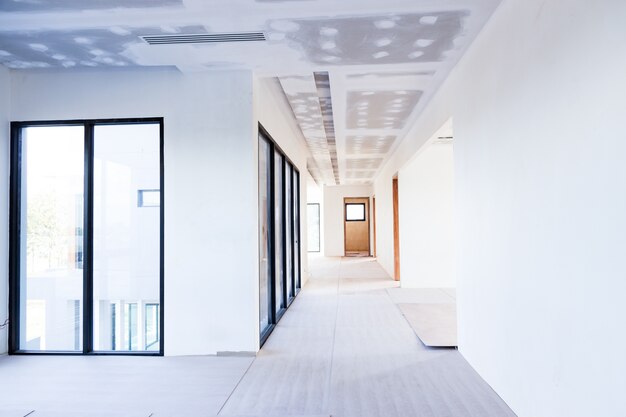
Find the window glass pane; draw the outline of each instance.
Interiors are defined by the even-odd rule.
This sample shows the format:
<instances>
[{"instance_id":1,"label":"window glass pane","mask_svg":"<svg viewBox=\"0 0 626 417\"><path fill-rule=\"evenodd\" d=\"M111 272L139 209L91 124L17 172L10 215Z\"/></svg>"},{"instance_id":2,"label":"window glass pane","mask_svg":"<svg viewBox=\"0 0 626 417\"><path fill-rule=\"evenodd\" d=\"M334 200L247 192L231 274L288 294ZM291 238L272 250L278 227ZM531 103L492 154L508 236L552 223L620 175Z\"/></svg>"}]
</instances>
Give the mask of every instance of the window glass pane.
<instances>
[{"instance_id":1,"label":"window glass pane","mask_svg":"<svg viewBox=\"0 0 626 417\"><path fill-rule=\"evenodd\" d=\"M138 190L138 207L160 207L160 190Z\"/></svg>"},{"instance_id":2,"label":"window glass pane","mask_svg":"<svg viewBox=\"0 0 626 417\"><path fill-rule=\"evenodd\" d=\"M263 332L270 324L270 277L269 226L271 219L269 203L271 180L270 164L271 150L270 146L267 140L259 135L259 220L260 276L259 280L260 332Z\"/></svg>"},{"instance_id":3,"label":"window glass pane","mask_svg":"<svg viewBox=\"0 0 626 417\"><path fill-rule=\"evenodd\" d=\"M160 320L159 305L155 303L145 304L145 312L144 316L145 328L145 342L146 350L154 350L158 351L159 349Z\"/></svg>"},{"instance_id":4,"label":"window glass pane","mask_svg":"<svg viewBox=\"0 0 626 417\"><path fill-rule=\"evenodd\" d=\"M320 252L320 205L316 203L312 204L307 204L307 214L308 252Z\"/></svg>"},{"instance_id":5,"label":"window glass pane","mask_svg":"<svg viewBox=\"0 0 626 417\"><path fill-rule=\"evenodd\" d=\"M300 265L300 235L299 237L300 229L300 214L299 183L299 173L294 170L293 185L293 201L294 223L294 262L295 284L297 289L301 288Z\"/></svg>"},{"instance_id":6,"label":"window glass pane","mask_svg":"<svg viewBox=\"0 0 626 417\"><path fill-rule=\"evenodd\" d=\"M94 350L105 351L115 350L142 351L154 348L146 345L146 326L142 325L147 318L141 317L146 311L137 307L160 299L160 210L138 207L137 200L139 190L154 190L158 192L160 187L160 124L131 124L127 125L97 125L94 129L94 229L93 233L94 267L93 312L94 316L93 331ZM117 323L117 328L113 326L111 306L115 301L123 305L122 311L117 310L116 316L124 315ZM114 340L124 342L113 344Z\"/></svg>"},{"instance_id":7,"label":"window glass pane","mask_svg":"<svg viewBox=\"0 0 626 417\"><path fill-rule=\"evenodd\" d=\"M83 232L84 148L84 128L80 126L46 126L22 128L21 209L20 310L20 335L19 346L21 350L44 351L82 351Z\"/></svg>"},{"instance_id":8,"label":"window glass pane","mask_svg":"<svg viewBox=\"0 0 626 417\"><path fill-rule=\"evenodd\" d=\"M346 206L346 221L365 221L365 204L359 203L352 204L348 203Z\"/></svg>"},{"instance_id":9,"label":"window glass pane","mask_svg":"<svg viewBox=\"0 0 626 417\"><path fill-rule=\"evenodd\" d=\"M286 282L287 294L289 298L293 298L294 294L293 275L293 240L292 229L293 224L292 187L292 167L290 163L285 163L285 204L286 222L285 220L286 229L285 233L286 239Z\"/></svg>"},{"instance_id":10,"label":"window glass pane","mask_svg":"<svg viewBox=\"0 0 626 417\"><path fill-rule=\"evenodd\" d=\"M275 276L276 290L275 294L276 300L276 311L279 311L285 307L283 296L284 275L283 258L283 201L282 197L283 187L283 167L281 154L275 151L275 211Z\"/></svg>"}]
</instances>

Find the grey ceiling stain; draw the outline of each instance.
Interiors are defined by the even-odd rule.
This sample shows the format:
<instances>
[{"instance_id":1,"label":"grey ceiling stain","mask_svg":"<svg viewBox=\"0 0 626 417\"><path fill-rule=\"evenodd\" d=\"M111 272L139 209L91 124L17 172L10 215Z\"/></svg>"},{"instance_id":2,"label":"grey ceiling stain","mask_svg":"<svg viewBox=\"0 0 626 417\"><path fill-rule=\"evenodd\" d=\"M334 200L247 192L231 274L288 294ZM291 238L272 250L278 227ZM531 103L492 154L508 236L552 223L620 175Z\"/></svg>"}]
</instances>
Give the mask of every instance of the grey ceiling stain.
<instances>
[{"instance_id":1,"label":"grey ceiling stain","mask_svg":"<svg viewBox=\"0 0 626 417\"><path fill-rule=\"evenodd\" d=\"M390 149L396 138L395 136L380 136L364 135L348 136L346 138L345 150L346 154L351 155L378 154L386 154Z\"/></svg>"},{"instance_id":2,"label":"grey ceiling stain","mask_svg":"<svg viewBox=\"0 0 626 417\"><path fill-rule=\"evenodd\" d=\"M469 12L460 10L419 14L397 14L354 17L311 19L277 20L268 22L267 32L270 38L284 37L296 48L301 49L308 60L314 63L324 65L332 64L345 65L439 62L445 59L445 52L453 49L455 38L462 34L464 17L469 16Z\"/></svg>"},{"instance_id":3,"label":"grey ceiling stain","mask_svg":"<svg viewBox=\"0 0 626 417\"><path fill-rule=\"evenodd\" d=\"M400 90L396 91L348 91L347 104L346 126L350 129L402 129L417 103L422 95L422 91L416 90Z\"/></svg>"},{"instance_id":4,"label":"grey ceiling stain","mask_svg":"<svg viewBox=\"0 0 626 417\"><path fill-rule=\"evenodd\" d=\"M137 64L120 54L132 43L144 43L138 35L168 33L158 27L141 28L113 27L108 29L73 31L16 32L4 33L0 37L0 63L10 68L16 69L62 67L133 66ZM183 33L205 33L206 29L202 26L186 26L173 29Z\"/></svg>"},{"instance_id":5,"label":"grey ceiling stain","mask_svg":"<svg viewBox=\"0 0 626 417\"><path fill-rule=\"evenodd\" d=\"M386 79L390 78L407 77L428 76L432 76L436 73L433 69L432 71L419 71L401 72L367 73L355 74L351 74L347 75L348 79L356 80L373 78Z\"/></svg>"},{"instance_id":6,"label":"grey ceiling stain","mask_svg":"<svg viewBox=\"0 0 626 417\"><path fill-rule=\"evenodd\" d=\"M339 177L334 124L333 110L332 105L330 80L328 72L314 72L314 79L317 90L324 129L326 134L326 141L330 155L331 163L336 184L340 183Z\"/></svg>"},{"instance_id":7,"label":"grey ceiling stain","mask_svg":"<svg viewBox=\"0 0 626 417\"><path fill-rule=\"evenodd\" d=\"M346 158L346 168L349 170L375 170L379 168L384 158L358 158L360 159L352 158Z\"/></svg>"},{"instance_id":8,"label":"grey ceiling stain","mask_svg":"<svg viewBox=\"0 0 626 417\"><path fill-rule=\"evenodd\" d=\"M183 0L0 0L0 11L11 12L50 11L74 11L104 9L125 8L142 8L172 6L183 6Z\"/></svg>"}]
</instances>

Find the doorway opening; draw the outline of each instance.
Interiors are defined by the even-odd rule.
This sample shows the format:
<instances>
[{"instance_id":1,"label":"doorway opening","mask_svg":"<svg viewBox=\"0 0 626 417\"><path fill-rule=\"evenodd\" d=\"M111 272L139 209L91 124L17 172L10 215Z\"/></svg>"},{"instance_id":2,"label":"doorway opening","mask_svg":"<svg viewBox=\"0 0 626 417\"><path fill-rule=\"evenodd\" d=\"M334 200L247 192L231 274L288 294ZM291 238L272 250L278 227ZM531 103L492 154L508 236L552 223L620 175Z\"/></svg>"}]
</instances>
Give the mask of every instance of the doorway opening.
<instances>
[{"instance_id":1,"label":"doorway opening","mask_svg":"<svg viewBox=\"0 0 626 417\"><path fill-rule=\"evenodd\" d=\"M397 176L392 179L393 207L393 226L394 248L394 280L399 281L400 279L400 253L399 222L399 215L398 192L398 180Z\"/></svg>"},{"instance_id":2,"label":"doorway opening","mask_svg":"<svg viewBox=\"0 0 626 417\"><path fill-rule=\"evenodd\" d=\"M364 197L362 198L344 198L344 252L345 256L370 256L369 213L369 198Z\"/></svg>"}]
</instances>

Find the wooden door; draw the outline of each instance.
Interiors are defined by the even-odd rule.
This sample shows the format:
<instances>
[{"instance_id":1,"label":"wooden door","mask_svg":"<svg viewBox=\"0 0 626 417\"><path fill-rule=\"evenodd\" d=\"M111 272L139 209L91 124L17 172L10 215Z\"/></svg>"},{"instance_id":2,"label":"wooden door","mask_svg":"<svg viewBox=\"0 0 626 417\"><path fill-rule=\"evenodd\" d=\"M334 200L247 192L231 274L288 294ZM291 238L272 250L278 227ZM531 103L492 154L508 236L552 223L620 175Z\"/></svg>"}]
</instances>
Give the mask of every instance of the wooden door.
<instances>
[{"instance_id":1,"label":"wooden door","mask_svg":"<svg viewBox=\"0 0 626 417\"><path fill-rule=\"evenodd\" d=\"M368 256L370 247L369 242L369 198L344 198L344 251L346 256Z\"/></svg>"},{"instance_id":2,"label":"wooden door","mask_svg":"<svg viewBox=\"0 0 626 417\"><path fill-rule=\"evenodd\" d=\"M394 177L392 186L393 198L393 224L394 246L394 278L397 282L400 280L400 254L399 231L399 218L398 195L398 179Z\"/></svg>"}]
</instances>

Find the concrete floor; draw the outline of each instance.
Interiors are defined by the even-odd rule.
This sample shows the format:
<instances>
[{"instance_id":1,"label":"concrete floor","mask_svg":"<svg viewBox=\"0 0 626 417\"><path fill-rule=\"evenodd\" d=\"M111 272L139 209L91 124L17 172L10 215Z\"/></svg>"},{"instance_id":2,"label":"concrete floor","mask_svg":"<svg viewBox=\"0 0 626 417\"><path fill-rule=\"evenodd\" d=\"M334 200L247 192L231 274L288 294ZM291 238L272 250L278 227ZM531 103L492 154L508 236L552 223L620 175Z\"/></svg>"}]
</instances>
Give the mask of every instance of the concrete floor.
<instances>
[{"instance_id":1,"label":"concrete floor","mask_svg":"<svg viewBox=\"0 0 626 417\"><path fill-rule=\"evenodd\" d=\"M256 358L234 357L175 357L153 358L113 357L0 357L0 416L59 417L141 416L145 417L228 416L312 416L365 417L369 416L470 417L506 417L514 415L503 402L454 349L428 349L419 340L401 314L386 289L398 287L372 258L333 258L313 257L310 262L312 277L278 325Z\"/></svg>"}]
</instances>

